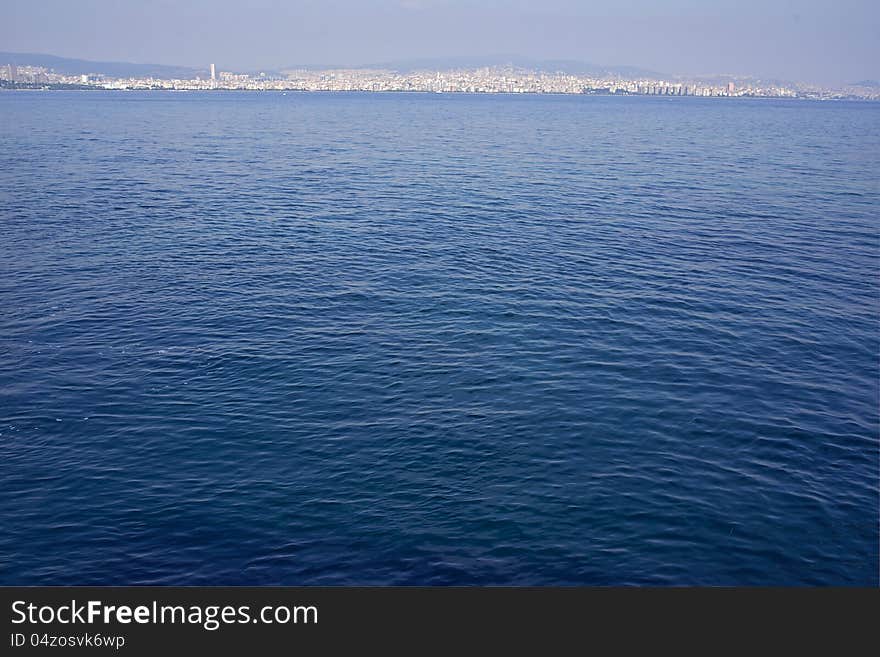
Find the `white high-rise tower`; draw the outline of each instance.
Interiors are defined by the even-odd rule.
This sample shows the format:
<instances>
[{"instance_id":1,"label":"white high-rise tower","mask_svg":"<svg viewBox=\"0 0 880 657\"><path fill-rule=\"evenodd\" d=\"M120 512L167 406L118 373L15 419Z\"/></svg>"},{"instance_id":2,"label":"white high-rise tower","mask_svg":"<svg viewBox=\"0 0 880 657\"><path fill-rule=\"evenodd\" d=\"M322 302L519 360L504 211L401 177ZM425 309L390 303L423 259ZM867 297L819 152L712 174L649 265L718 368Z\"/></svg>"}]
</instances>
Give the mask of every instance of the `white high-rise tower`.
<instances>
[{"instance_id":1,"label":"white high-rise tower","mask_svg":"<svg viewBox=\"0 0 880 657\"><path fill-rule=\"evenodd\" d=\"M210 64L210 77L212 81L216 81L216 75L215 64L211 63L213 64Z\"/></svg>"}]
</instances>

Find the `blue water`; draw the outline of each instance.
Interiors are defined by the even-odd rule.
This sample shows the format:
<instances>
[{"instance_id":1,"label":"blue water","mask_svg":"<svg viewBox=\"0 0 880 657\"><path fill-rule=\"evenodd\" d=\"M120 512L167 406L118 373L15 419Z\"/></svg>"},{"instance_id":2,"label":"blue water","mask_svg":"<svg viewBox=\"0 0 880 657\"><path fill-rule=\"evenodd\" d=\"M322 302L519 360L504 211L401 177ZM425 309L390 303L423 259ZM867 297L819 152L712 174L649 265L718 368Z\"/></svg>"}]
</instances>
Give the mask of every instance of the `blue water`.
<instances>
[{"instance_id":1,"label":"blue water","mask_svg":"<svg viewBox=\"0 0 880 657\"><path fill-rule=\"evenodd\" d=\"M0 103L0 584L737 584L878 585L880 323L880 104L720 99L357 94L6 92Z\"/></svg>"}]
</instances>

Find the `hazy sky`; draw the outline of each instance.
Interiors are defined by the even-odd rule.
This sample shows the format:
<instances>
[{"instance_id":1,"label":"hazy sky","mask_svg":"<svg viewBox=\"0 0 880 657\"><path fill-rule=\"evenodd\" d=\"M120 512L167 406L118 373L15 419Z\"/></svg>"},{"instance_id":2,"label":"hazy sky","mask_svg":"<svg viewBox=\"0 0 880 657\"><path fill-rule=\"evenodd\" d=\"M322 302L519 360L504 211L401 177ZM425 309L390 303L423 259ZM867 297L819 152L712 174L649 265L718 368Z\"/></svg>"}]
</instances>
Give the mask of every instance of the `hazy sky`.
<instances>
[{"instance_id":1,"label":"hazy sky","mask_svg":"<svg viewBox=\"0 0 880 657\"><path fill-rule=\"evenodd\" d=\"M211 61L226 69L276 68L296 64L360 64L428 57L480 56L504 54L543 59L575 59L599 65L631 65L671 73L691 74L712 73L752 74L833 83L880 77L880 0L226 0L0 0L0 50L43 53L89 59L203 66Z\"/></svg>"}]
</instances>

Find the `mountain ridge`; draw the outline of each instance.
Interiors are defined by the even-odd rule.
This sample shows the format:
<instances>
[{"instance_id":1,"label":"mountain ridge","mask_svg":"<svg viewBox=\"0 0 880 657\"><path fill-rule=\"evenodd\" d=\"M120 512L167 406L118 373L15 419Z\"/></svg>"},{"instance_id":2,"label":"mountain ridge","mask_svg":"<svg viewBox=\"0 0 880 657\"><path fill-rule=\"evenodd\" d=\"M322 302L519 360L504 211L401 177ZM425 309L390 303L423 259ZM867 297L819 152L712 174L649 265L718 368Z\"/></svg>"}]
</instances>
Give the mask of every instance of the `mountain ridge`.
<instances>
[{"instance_id":1,"label":"mountain ridge","mask_svg":"<svg viewBox=\"0 0 880 657\"><path fill-rule=\"evenodd\" d=\"M351 69L355 70L374 69L391 70L404 73L422 70L443 70L506 67L545 72L601 76L606 75L661 78L666 76L655 71L632 66L598 66L577 60L557 59L542 60L511 55L471 56L440 58L417 58L382 62L363 65L295 65L263 70L269 72L303 70ZM196 76L207 77L208 66L202 67L125 62L99 61L65 57L41 53L24 53L0 52L0 66L10 64L18 66L42 66L64 75L98 74L117 77L191 78ZM255 72L243 68L240 72Z\"/></svg>"},{"instance_id":2,"label":"mountain ridge","mask_svg":"<svg viewBox=\"0 0 880 657\"><path fill-rule=\"evenodd\" d=\"M18 66L38 66L47 68L64 75L101 74L113 77L150 77L165 78L191 77L197 74L207 75L207 67L203 69L192 67L168 65L97 61L63 57L41 53L22 53L0 52L0 66L11 64Z\"/></svg>"}]
</instances>

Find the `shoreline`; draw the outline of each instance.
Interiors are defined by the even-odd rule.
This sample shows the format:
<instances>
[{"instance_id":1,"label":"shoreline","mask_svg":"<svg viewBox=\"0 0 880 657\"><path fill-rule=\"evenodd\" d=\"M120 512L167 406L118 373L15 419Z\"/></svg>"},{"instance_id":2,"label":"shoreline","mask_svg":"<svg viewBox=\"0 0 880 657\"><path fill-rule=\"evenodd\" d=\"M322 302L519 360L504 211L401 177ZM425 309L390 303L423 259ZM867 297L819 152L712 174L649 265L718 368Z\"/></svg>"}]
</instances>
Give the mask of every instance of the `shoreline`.
<instances>
[{"instance_id":1,"label":"shoreline","mask_svg":"<svg viewBox=\"0 0 880 657\"><path fill-rule=\"evenodd\" d=\"M484 91L447 91L411 90L403 89L371 90L353 89L349 90L327 89L250 89L228 88L200 89L152 88L110 88L85 85L79 86L55 86L0 87L0 92L46 92L71 91L94 92L191 93L264 93L285 95L290 94L329 94L390 95L394 94L470 96L490 96L539 97L543 96L576 97L639 98L693 99L718 101L723 100L761 100L877 103L880 99L866 98L854 96L825 98L821 97L794 96L738 95L705 96L596 92L530 92Z\"/></svg>"}]
</instances>

